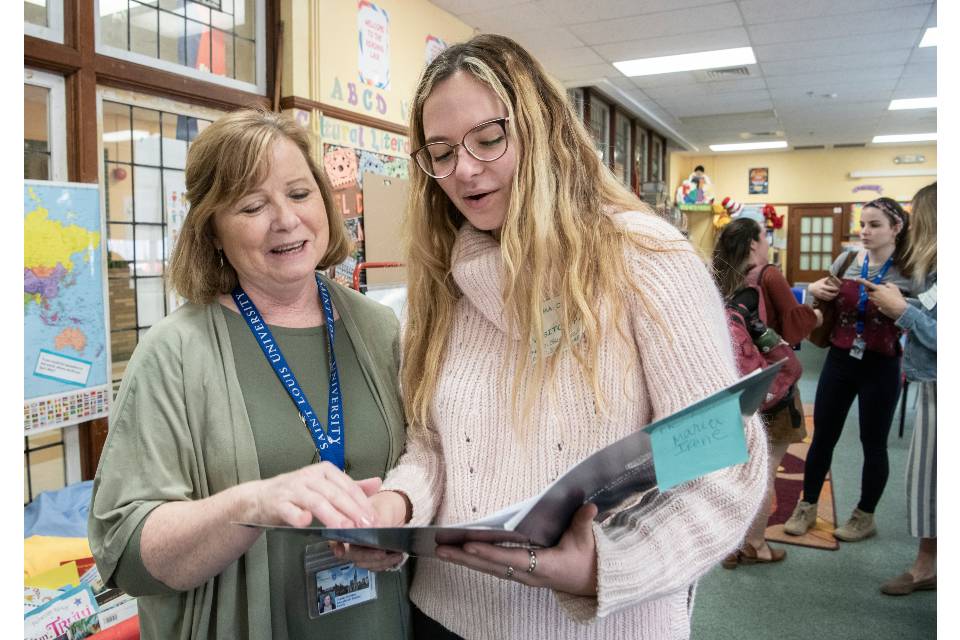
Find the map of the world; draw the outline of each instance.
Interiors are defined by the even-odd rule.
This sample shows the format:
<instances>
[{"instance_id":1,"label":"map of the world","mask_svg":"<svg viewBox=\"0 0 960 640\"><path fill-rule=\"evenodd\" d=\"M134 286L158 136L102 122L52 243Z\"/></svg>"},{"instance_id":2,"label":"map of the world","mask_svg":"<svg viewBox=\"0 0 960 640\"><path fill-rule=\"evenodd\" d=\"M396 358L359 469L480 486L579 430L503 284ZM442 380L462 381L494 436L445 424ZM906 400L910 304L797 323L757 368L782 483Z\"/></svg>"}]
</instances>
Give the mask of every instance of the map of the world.
<instances>
[{"instance_id":1,"label":"map of the world","mask_svg":"<svg viewBox=\"0 0 960 640\"><path fill-rule=\"evenodd\" d=\"M24 181L24 370L25 430L69 424L101 415L106 411L105 391L108 385L108 335L106 331L104 277L102 262L102 236L98 188L93 185Z\"/></svg>"}]
</instances>

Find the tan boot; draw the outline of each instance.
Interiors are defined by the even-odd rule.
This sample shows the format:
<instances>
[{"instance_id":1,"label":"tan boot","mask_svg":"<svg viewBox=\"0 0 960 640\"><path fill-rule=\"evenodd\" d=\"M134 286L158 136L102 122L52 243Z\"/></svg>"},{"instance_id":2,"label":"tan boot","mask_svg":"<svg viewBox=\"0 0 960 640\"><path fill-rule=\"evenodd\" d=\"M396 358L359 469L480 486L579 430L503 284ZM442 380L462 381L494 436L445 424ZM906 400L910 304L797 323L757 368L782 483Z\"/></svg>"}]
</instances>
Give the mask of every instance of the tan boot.
<instances>
[{"instance_id":1,"label":"tan boot","mask_svg":"<svg viewBox=\"0 0 960 640\"><path fill-rule=\"evenodd\" d=\"M857 508L853 512L848 521L841 527L836 529L833 534L835 538L847 542L854 542L862 540L875 535L877 532L873 514L864 512Z\"/></svg>"},{"instance_id":2,"label":"tan boot","mask_svg":"<svg viewBox=\"0 0 960 640\"><path fill-rule=\"evenodd\" d=\"M784 532L790 535L798 536L804 535L814 526L817 516L817 503L810 503L800 500L791 516L784 525Z\"/></svg>"}]
</instances>

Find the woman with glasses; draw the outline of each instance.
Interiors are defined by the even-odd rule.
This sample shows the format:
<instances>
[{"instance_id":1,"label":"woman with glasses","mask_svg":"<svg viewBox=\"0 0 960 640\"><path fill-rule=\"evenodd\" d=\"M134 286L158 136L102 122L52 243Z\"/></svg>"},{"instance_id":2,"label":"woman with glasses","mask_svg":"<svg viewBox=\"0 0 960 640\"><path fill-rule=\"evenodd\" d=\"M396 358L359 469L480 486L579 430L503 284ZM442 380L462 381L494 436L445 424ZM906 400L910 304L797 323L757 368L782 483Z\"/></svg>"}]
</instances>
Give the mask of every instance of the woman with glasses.
<instances>
[{"instance_id":1,"label":"woman with glasses","mask_svg":"<svg viewBox=\"0 0 960 640\"><path fill-rule=\"evenodd\" d=\"M805 535L816 522L819 496L852 403L857 398L861 442L864 455L860 500L847 522L832 533L835 537L846 542L860 541L876 534L874 512L883 492L889 473L887 439L900 391L901 330L869 297L868 287L857 278L878 285L889 283L906 292L912 291L914 285L903 273L907 251L909 219L902 207L893 199L881 197L862 207L860 239L864 248L840 255L830 269L830 275L809 285L808 290L820 306L835 305L836 320L830 337L831 344L820 375L814 403L814 434L805 464L802 496L783 529L789 535Z\"/></svg>"},{"instance_id":2,"label":"woman with glasses","mask_svg":"<svg viewBox=\"0 0 960 640\"><path fill-rule=\"evenodd\" d=\"M587 132L568 103L564 91L527 52L505 36L481 35L445 50L425 69L415 95L410 128L416 164L407 216L409 292L400 377L409 426L406 452L373 501L382 525L453 523L474 520L540 492L566 469L601 448L730 384L737 376L720 297L702 260L678 231L654 215L602 165ZM763 429L754 418L745 424L749 461L715 472L659 495L641 518L627 501L620 513L597 523L595 505L585 504L555 547L531 551L479 543L439 547L438 558L419 558L410 595L415 605L415 634L431 638L688 638L694 587L698 579L739 544L764 492L766 457ZM360 550L384 565L397 559Z\"/></svg>"}]
</instances>

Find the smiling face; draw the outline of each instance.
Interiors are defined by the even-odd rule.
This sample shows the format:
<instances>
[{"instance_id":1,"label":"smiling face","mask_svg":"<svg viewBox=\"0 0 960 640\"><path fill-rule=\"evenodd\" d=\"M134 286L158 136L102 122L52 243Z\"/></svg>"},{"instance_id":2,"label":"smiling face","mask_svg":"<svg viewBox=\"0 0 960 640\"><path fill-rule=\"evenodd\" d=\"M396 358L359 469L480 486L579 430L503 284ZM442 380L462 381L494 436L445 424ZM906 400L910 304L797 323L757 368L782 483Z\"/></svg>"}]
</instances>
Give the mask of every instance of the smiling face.
<instances>
[{"instance_id":1,"label":"smiling face","mask_svg":"<svg viewBox=\"0 0 960 640\"><path fill-rule=\"evenodd\" d=\"M878 251L895 245L897 235L902 228L901 224L891 225L890 218L879 209L874 207L864 207L861 213L861 228L860 239L865 249Z\"/></svg>"},{"instance_id":2,"label":"smiling face","mask_svg":"<svg viewBox=\"0 0 960 640\"><path fill-rule=\"evenodd\" d=\"M479 161L461 146L456 148L457 160L455 171L450 175L436 181L461 214L477 229L493 231L502 227L508 210L514 177L518 161L518 143L509 136L507 150L499 159L489 162ZM478 124L508 115L507 108L490 87L467 73L460 71L437 84L424 102L423 111L424 138L427 143L440 141L455 145L461 143L464 135Z\"/></svg>"},{"instance_id":3,"label":"smiling face","mask_svg":"<svg viewBox=\"0 0 960 640\"><path fill-rule=\"evenodd\" d=\"M329 241L328 218L320 189L302 153L294 143L280 137L269 150L268 171L263 181L228 208L222 209L215 214L213 222L215 246L222 250L237 273L242 287L274 292L303 285L305 280L313 281L315 269L325 255Z\"/></svg>"}]
</instances>

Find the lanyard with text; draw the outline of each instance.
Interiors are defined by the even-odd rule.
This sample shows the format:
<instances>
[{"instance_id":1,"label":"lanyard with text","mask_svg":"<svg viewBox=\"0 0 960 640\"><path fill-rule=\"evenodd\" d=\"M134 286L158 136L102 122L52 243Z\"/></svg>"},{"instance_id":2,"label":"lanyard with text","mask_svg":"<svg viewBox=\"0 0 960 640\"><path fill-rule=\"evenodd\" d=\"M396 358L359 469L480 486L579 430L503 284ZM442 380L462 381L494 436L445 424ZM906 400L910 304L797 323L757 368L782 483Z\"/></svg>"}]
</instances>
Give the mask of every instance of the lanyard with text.
<instances>
[{"instance_id":1,"label":"lanyard with text","mask_svg":"<svg viewBox=\"0 0 960 640\"><path fill-rule=\"evenodd\" d=\"M253 302L239 285L232 292L233 299L279 379L297 407L301 420L309 431L322 461L330 462L344 470L344 440L342 428L342 403L340 383L334 350L334 320L332 303L327 289L318 275L316 279L323 309L329 344L330 379L329 384L328 419L326 432L280 350L270 331Z\"/></svg>"},{"instance_id":2,"label":"lanyard with text","mask_svg":"<svg viewBox=\"0 0 960 640\"><path fill-rule=\"evenodd\" d=\"M865 285L861 284L859 288L858 315L856 326L856 331L858 336L862 335L864 331L864 320L868 297ZM875 284L880 284L893 262L892 255L884 264L878 273L871 281ZM861 273L861 279L867 279L869 266L869 255L865 255Z\"/></svg>"}]
</instances>

